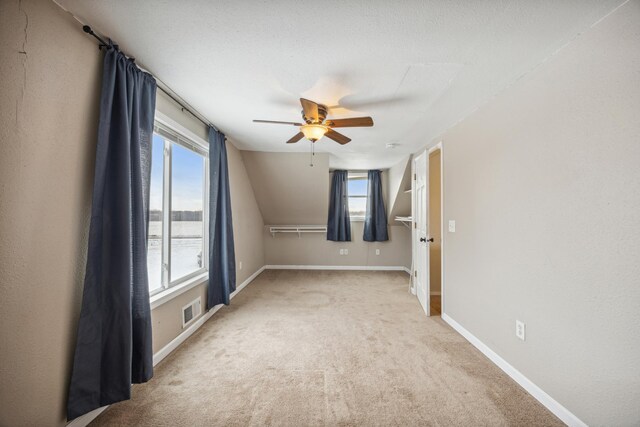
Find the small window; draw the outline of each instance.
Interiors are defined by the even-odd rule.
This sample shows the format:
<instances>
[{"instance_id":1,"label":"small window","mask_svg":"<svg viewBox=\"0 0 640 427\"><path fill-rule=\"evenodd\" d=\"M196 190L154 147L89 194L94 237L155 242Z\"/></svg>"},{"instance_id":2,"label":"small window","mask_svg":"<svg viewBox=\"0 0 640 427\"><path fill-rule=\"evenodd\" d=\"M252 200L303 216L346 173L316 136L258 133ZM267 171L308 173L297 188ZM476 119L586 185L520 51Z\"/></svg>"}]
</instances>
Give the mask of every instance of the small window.
<instances>
[{"instance_id":1,"label":"small window","mask_svg":"<svg viewBox=\"0 0 640 427\"><path fill-rule=\"evenodd\" d=\"M147 259L150 296L204 273L207 269L207 233L204 219L207 214L207 190L208 162L205 148L168 128L156 123L152 144L152 152L149 224Z\"/></svg>"},{"instance_id":2,"label":"small window","mask_svg":"<svg viewBox=\"0 0 640 427\"><path fill-rule=\"evenodd\" d=\"M367 191L368 181L367 174L365 173L349 172L348 177L348 201L350 220L363 221L365 216L366 210Z\"/></svg>"}]
</instances>

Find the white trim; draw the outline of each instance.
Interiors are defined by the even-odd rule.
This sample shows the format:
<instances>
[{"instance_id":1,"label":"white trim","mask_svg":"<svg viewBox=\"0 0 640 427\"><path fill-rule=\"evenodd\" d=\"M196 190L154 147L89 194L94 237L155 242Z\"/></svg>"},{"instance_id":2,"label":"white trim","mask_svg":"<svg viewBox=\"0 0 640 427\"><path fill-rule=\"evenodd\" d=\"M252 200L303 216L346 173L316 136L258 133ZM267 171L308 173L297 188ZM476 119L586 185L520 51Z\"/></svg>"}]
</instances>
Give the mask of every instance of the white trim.
<instances>
[{"instance_id":1,"label":"white trim","mask_svg":"<svg viewBox=\"0 0 640 427\"><path fill-rule=\"evenodd\" d=\"M219 304L204 314L188 328L157 352L153 356L153 365L155 366L166 357L188 338L218 311L224 304ZM92 411L79 417L68 423L66 427L85 427L110 406L108 405ZM240 292L245 287L250 283L261 273L265 270L265 266L263 266L246 279L243 283L238 286L234 292L229 295L231 299Z\"/></svg>"},{"instance_id":2,"label":"white trim","mask_svg":"<svg viewBox=\"0 0 640 427\"><path fill-rule=\"evenodd\" d=\"M540 388L481 341L462 326L446 314L442 313L442 319L447 323L502 370L527 391L531 395L566 424L571 427L587 427L587 424L582 421L576 416Z\"/></svg>"},{"instance_id":3,"label":"white trim","mask_svg":"<svg viewBox=\"0 0 640 427\"><path fill-rule=\"evenodd\" d=\"M109 407L108 405L96 409L81 416L73 420L66 425L66 427L86 427L90 423Z\"/></svg>"},{"instance_id":4,"label":"white trim","mask_svg":"<svg viewBox=\"0 0 640 427\"><path fill-rule=\"evenodd\" d=\"M196 299L190 302L186 305L182 307L182 327L183 329L194 322L202 313L202 307L201 296L198 296ZM193 317L188 321L185 322L184 313L188 307L192 307L195 309L197 306L197 313L192 313Z\"/></svg>"},{"instance_id":5,"label":"white trim","mask_svg":"<svg viewBox=\"0 0 640 427\"><path fill-rule=\"evenodd\" d=\"M192 140L198 147L208 153L209 149L209 143L201 137L169 116L157 110L155 112L155 120L170 128L175 132L177 132L181 134L188 139Z\"/></svg>"},{"instance_id":6,"label":"white trim","mask_svg":"<svg viewBox=\"0 0 640 427\"><path fill-rule=\"evenodd\" d=\"M441 140L435 145L427 150L426 149L428 155L440 149L440 217L441 239L440 243L441 247L441 268L440 291L436 293L431 292L431 295L441 295L441 312L444 317L445 313L445 257L445 229L444 225L445 221L444 210L444 158L443 141Z\"/></svg>"},{"instance_id":7,"label":"white trim","mask_svg":"<svg viewBox=\"0 0 640 427\"><path fill-rule=\"evenodd\" d=\"M160 306L178 296L197 286L207 282L208 278L208 272L205 272L178 285L174 286L154 295L150 299L150 305L152 310Z\"/></svg>"},{"instance_id":8,"label":"white trim","mask_svg":"<svg viewBox=\"0 0 640 427\"><path fill-rule=\"evenodd\" d=\"M411 276L411 274L412 274L410 269L406 267L403 267L403 269L407 274Z\"/></svg>"},{"instance_id":9,"label":"white trim","mask_svg":"<svg viewBox=\"0 0 640 427\"><path fill-rule=\"evenodd\" d=\"M223 304L218 304L210 310L202 315L199 319L156 353L153 355L153 362L154 366L166 357L189 337L209 319L216 312L223 307ZM261 267L244 281L241 285L238 286L234 292L230 294L230 298L233 298L237 294L260 274L266 267Z\"/></svg>"},{"instance_id":10,"label":"white trim","mask_svg":"<svg viewBox=\"0 0 640 427\"><path fill-rule=\"evenodd\" d=\"M339 266L317 265L266 265L264 269L283 270L341 270L375 271L407 271L406 267L402 266Z\"/></svg>"}]
</instances>

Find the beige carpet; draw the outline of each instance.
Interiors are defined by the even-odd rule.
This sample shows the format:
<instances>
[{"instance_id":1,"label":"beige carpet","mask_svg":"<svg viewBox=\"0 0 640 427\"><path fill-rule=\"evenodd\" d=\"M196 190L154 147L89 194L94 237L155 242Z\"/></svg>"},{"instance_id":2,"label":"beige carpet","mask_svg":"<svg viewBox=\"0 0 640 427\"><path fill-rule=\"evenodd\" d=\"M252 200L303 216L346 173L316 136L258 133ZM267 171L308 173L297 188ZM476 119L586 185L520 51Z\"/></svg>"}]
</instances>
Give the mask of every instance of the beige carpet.
<instances>
[{"instance_id":1,"label":"beige carpet","mask_svg":"<svg viewBox=\"0 0 640 427\"><path fill-rule=\"evenodd\" d=\"M543 426L563 424L438 317L425 318L415 297L407 293L407 274L399 272L277 271L266 271L232 300L232 305L219 311L182 346L156 367L155 376L149 383L133 387L133 400L113 405L93 422L91 426L256 426L267 425L300 426L394 425L409 426L498 426L502 425Z\"/></svg>"}]
</instances>

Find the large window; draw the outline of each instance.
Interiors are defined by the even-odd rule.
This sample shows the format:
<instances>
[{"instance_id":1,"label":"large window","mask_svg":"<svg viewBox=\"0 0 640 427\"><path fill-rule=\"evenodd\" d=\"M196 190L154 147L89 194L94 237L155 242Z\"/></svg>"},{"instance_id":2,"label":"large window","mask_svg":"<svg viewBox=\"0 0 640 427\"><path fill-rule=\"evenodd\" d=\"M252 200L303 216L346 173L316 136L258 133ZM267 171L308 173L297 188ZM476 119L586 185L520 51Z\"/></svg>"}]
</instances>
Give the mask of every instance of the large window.
<instances>
[{"instance_id":1,"label":"large window","mask_svg":"<svg viewBox=\"0 0 640 427\"><path fill-rule=\"evenodd\" d=\"M149 290L152 295L205 272L207 268L207 234L206 225L207 205L208 165L206 148L161 124L156 124L152 144L152 153L148 250L147 258L149 278Z\"/></svg>"},{"instance_id":2,"label":"large window","mask_svg":"<svg viewBox=\"0 0 640 427\"><path fill-rule=\"evenodd\" d=\"M350 218L352 220L364 220L366 210L367 188L368 182L367 173L349 172L348 175L348 203Z\"/></svg>"}]
</instances>

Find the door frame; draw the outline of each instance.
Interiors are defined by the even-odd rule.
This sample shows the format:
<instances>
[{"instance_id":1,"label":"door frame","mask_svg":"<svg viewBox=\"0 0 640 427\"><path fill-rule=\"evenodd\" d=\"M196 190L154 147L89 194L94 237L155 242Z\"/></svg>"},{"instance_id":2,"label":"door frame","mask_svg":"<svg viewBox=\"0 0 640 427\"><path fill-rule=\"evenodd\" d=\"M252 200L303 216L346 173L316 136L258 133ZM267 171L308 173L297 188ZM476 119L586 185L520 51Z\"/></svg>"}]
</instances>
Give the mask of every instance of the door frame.
<instances>
[{"instance_id":1,"label":"door frame","mask_svg":"<svg viewBox=\"0 0 640 427\"><path fill-rule=\"evenodd\" d=\"M427 227L427 233L424 237L428 237L429 227L428 221L429 191L429 153L426 148L415 154L411 157L412 175L411 181L412 185L412 190L411 194L412 198L412 225L411 229L412 237L412 261L413 266L412 270L412 293L417 297L418 301L426 316L431 316L430 303L430 286L429 243L425 243L426 247L424 265L426 269L423 286L425 287L425 302L423 306L420 300L417 287L418 279L418 255L420 244L417 235L417 213L418 207L416 201L418 193L417 190L417 177L416 162L420 156L424 156L425 169L425 192L426 196L423 201L425 205L424 213Z\"/></svg>"},{"instance_id":2,"label":"door frame","mask_svg":"<svg viewBox=\"0 0 640 427\"><path fill-rule=\"evenodd\" d=\"M441 232L440 230L441 240L441 281L440 286L441 308L441 316L445 315L445 239L445 233L444 198L444 158L443 141L441 140L434 146L427 150L427 156L440 149L440 224ZM429 291L429 301L431 297L430 290Z\"/></svg>"}]
</instances>

